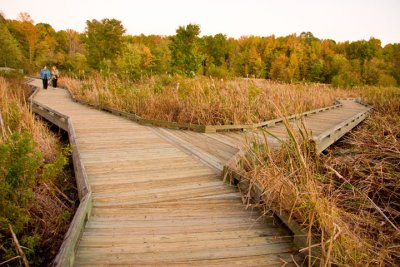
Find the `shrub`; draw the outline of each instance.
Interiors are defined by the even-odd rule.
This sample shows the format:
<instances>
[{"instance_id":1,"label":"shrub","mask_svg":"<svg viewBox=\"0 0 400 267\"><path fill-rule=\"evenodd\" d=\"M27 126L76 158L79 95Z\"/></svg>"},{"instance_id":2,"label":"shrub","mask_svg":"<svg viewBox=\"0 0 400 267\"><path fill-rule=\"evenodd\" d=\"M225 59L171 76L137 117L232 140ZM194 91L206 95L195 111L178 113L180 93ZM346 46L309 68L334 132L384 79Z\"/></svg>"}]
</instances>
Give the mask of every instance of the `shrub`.
<instances>
[{"instance_id":1,"label":"shrub","mask_svg":"<svg viewBox=\"0 0 400 267\"><path fill-rule=\"evenodd\" d=\"M381 74L379 75L378 84L376 85L386 87L395 86L393 87L397 86L397 82L395 78L393 76L385 74Z\"/></svg>"},{"instance_id":2,"label":"shrub","mask_svg":"<svg viewBox=\"0 0 400 267\"><path fill-rule=\"evenodd\" d=\"M8 81L0 77L0 93L2 97L0 101L0 242L0 254L1 262L16 257L15 248L10 237L9 224L12 227L30 263L37 266L41 266L55 254L62 236L68 227L68 222L63 214L72 214L74 206L74 202L68 204L68 206L60 201L55 188L60 185L59 179L68 161L69 148L61 149L60 145L47 129L45 125L36 121L26 105L25 92L29 92L20 79L13 79ZM70 187L65 177L61 189ZM8 264L17 265L20 259L15 259ZM66 195L61 193L61 197Z\"/></svg>"}]
</instances>

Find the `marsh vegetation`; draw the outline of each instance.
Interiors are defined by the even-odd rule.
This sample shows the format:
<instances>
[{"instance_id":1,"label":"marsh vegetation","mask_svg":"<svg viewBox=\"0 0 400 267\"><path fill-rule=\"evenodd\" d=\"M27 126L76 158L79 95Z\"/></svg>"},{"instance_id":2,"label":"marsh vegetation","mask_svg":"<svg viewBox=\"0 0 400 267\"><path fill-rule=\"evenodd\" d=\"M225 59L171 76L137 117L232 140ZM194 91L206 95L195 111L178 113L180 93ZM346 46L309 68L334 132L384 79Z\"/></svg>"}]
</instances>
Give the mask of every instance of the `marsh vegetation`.
<instances>
[{"instance_id":1,"label":"marsh vegetation","mask_svg":"<svg viewBox=\"0 0 400 267\"><path fill-rule=\"evenodd\" d=\"M292 219L307 229L310 242L309 247L302 250L311 257L311 262L318 260L325 266L329 264L359 266L375 265L380 266L397 266L400 261L400 205L400 93L398 88L364 88L361 92L364 101L373 107L372 115L361 125L321 156L315 155L313 145L309 141L309 135L305 129L297 136L288 124L287 129L291 138L277 150L272 150L263 144L253 144L253 148L236 167L237 171L252 181L258 183L265 190L264 205L266 213L272 208L285 210ZM311 250L318 250L320 256L312 256Z\"/></svg>"},{"instance_id":2,"label":"marsh vegetation","mask_svg":"<svg viewBox=\"0 0 400 267\"><path fill-rule=\"evenodd\" d=\"M58 136L51 132L45 124L35 118L29 109L26 99L30 92L30 88L26 86L24 78L17 75L12 78L4 78L0 76L0 215L0 263L8 262L8 266L22 266L25 258L27 262L34 266L42 266L49 263L57 252L74 213L76 197L76 191L73 176L68 170L68 166L70 149L59 141ZM23 255L17 250L17 239ZM12 232L16 238L12 239Z\"/></svg>"}]
</instances>

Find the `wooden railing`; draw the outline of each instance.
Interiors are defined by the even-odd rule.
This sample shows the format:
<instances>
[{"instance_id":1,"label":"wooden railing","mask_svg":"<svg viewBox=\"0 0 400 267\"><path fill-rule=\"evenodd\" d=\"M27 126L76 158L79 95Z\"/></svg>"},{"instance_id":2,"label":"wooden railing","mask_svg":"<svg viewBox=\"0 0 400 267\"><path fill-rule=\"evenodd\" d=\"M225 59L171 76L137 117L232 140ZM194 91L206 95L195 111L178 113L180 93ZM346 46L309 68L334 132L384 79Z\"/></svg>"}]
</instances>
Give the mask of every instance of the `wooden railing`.
<instances>
[{"instance_id":1,"label":"wooden railing","mask_svg":"<svg viewBox=\"0 0 400 267\"><path fill-rule=\"evenodd\" d=\"M319 154L342 137L349 131L355 127L366 118L370 110L369 108L367 111L361 112L357 114L345 121L337 125L333 128L326 131L315 137L313 137L313 141L315 142L316 152Z\"/></svg>"},{"instance_id":2,"label":"wooden railing","mask_svg":"<svg viewBox=\"0 0 400 267\"><path fill-rule=\"evenodd\" d=\"M260 128L265 127L273 127L280 123L284 123L283 122L285 118L277 118L279 119L275 119L262 122L258 123L242 125L206 125L205 128L205 132L214 132L230 130L243 130ZM340 103L336 103L335 105L330 106L309 111L293 115L286 117L286 121L287 120L290 121L294 120L314 114L342 107L344 105Z\"/></svg>"},{"instance_id":3,"label":"wooden railing","mask_svg":"<svg viewBox=\"0 0 400 267\"><path fill-rule=\"evenodd\" d=\"M40 89L36 87L33 87L34 91L28 100L31 105L31 110L69 133L69 141L72 147L72 157L75 175L80 203L76 211L72 221L57 255L56 256L53 262L53 266L61 266L65 267L73 266L76 250L83 231L91 213L92 207L92 195L86 172L80 156L79 147L76 141L76 135L71 118L35 101L34 97Z\"/></svg>"}]
</instances>

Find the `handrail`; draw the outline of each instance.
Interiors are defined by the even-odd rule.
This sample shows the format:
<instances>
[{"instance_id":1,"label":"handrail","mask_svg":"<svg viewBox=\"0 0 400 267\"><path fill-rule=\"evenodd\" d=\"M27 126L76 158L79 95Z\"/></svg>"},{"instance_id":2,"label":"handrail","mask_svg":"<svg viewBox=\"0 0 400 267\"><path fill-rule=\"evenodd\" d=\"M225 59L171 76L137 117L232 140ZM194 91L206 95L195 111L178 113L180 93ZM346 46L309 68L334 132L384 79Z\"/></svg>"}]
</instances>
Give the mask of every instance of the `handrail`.
<instances>
[{"instance_id":1,"label":"handrail","mask_svg":"<svg viewBox=\"0 0 400 267\"><path fill-rule=\"evenodd\" d=\"M366 118L367 114L370 112L371 108L368 109L355 115L347 120L324 132L319 135L312 138L312 140L315 144L317 154L321 153L324 150L340 138Z\"/></svg>"},{"instance_id":2,"label":"handrail","mask_svg":"<svg viewBox=\"0 0 400 267\"><path fill-rule=\"evenodd\" d=\"M73 101L79 103L103 110L111 113L117 115L122 116L129 119L134 121L142 125L153 126L158 126L173 129L184 129L191 130L196 132L205 133L213 133L221 131L229 131L233 130L238 131L250 130L258 128L267 127L272 127L279 123L283 123L284 118L280 118L251 124L235 125L205 125L186 123L171 122L159 120L150 119L146 119L141 117L136 114L120 111L107 106L99 105L95 105L83 100L78 99L71 90L67 87L62 87L68 91ZM337 101L341 99L337 99L334 105L326 107L308 111L298 114L292 115L285 118L288 120L295 120L301 117L338 108L343 106L343 104Z\"/></svg>"},{"instance_id":3,"label":"handrail","mask_svg":"<svg viewBox=\"0 0 400 267\"><path fill-rule=\"evenodd\" d=\"M92 192L91 191L91 190L88 177L84 166L81 159L81 156L79 147L76 141L76 133L71 118L69 118L68 121L68 132L70 143L73 149L72 156L73 161L74 165L74 170L77 182L78 192L80 200L81 199L86 195Z\"/></svg>"},{"instance_id":4,"label":"handrail","mask_svg":"<svg viewBox=\"0 0 400 267\"><path fill-rule=\"evenodd\" d=\"M91 214L92 206L92 195L90 191L82 198L79 206L75 214L68 230L64 237L63 242L54 260L53 261L52 266L57 266L68 267L73 266L75 258L75 254L81 237L86 224Z\"/></svg>"},{"instance_id":5,"label":"handrail","mask_svg":"<svg viewBox=\"0 0 400 267\"><path fill-rule=\"evenodd\" d=\"M368 105L361 103L360 102L358 98L347 98L341 99L343 98L339 99L336 99L336 105L318 109L305 112L304 113L296 114L286 118L288 120L298 119L302 117L302 116L306 116L333 109L344 106L343 105L340 101L343 100L351 100L361 104L371 109ZM238 163L245 154L247 152L242 150L236 154L226 163L225 167L230 166L232 166ZM329 134L334 130L330 129L312 139L313 142L320 142L320 138L321 139L327 138ZM285 118L280 118L282 119L277 119L266 122L264 126L272 127L278 123L283 123L284 119ZM354 116L355 118L359 118L357 116L366 112L362 112ZM347 121L352 121L353 117L352 118L351 118L344 122L345 125ZM318 151L318 154L322 152L325 149L321 149L323 150ZM336 130L337 127L341 128L339 123L339 125L334 128ZM368 112L369 110L365 111Z\"/></svg>"},{"instance_id":6,"label":"handrail","mask_svg":"<svg viewBox=\"0 0 400 267\"><path fill-rule=\"evenodd\" d=\"M34 96L41 90L33 85L34 91L28 100L31 105L32 111L52 122L68 132L69 140L72 147L72 157L80 203L77 209L57 255L56 256L52 264L54 266L59 266L68 267L73 265L75 257L75 253L81 236L87 221L90 216L92 208L92 194L86 171L82 162L81 159L79 147L76 141L76 133L71 118L53 109L34 100Z\"/></svg>"}]
</instances>

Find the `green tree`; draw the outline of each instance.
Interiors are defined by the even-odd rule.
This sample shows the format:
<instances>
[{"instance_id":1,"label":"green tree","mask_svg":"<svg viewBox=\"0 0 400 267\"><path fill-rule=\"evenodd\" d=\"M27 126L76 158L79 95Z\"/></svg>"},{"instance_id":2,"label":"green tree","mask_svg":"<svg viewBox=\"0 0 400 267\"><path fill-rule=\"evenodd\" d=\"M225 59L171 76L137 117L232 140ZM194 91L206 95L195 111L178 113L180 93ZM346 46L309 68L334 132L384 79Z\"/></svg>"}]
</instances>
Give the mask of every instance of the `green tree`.
<instances>
[{"instance_id":1,"label":"green tree","mask_svg":"<svg viewBox=\"0 0 400 267\"><path fill-rule=\"evenodd\" d=\"M18 68L20 63L21 63L22 58L22 54L18 43L11 34L8 29L5 22L4 18L0 15L0 37L1 35L0 42L0 65L2 66L13 67Z\"/></svg>"},{"instance_id":2,"label":"green tree","mask_svg":"<svg viewBox=\"0 0 400 267\"><path fill-rule=\"evenodd\" d=\"M158 73L165 73L170 71L171 53L169 46L170 41L168 37L153 35L146 36L142 34L138 36L125 36L125 42L132 45L136 45L142 47L143 53L143 65L146 71Z\"/></svg>"},{"instance_id":3,"label":"green tree","mask_svg":"<svg viewBox=\"0 0 400 267\"><path fill-rule=\"evenodd\" d=\"M344 55L339 54L334 56L333 63L333 71L334 75L331 82L333 86L340 87L352 87L361 84L361 77L360 65L358 60L347 60Z\"/></svg>"},{"instance_id":4,"label":"green tree","mask_svg":"<svg viewBox=\"0 0 400 267\"><path fill-rule=\"evenodd\" d=\"M385 63L385 65L388 69L391 75L392 76L397 80L397 84L399 84L400 86L400 44L387 44L383 49L382 53Z\"/></svg>"},{"instance_id":5,"label":"green tree","mask_svg":"<svg viewBox=\"0 0 400 267\"><path fill-rule=\"evenodd\" d=\"M156 72L161 73L165 73L170 71L171 69L171 63L170 65L171 59L171 52L169 48L169 44L170 40L167 38L161 38L157 41L157 45L153 48L152 47L152 52L154 56L154 66L153 68Z\"/></svg>"},{"instance_id":6,"label":"green tree","mask_svg":"<svg viewBox=\"0 0 400 267\"><path fill-rule=\"evenodd\" d=\"M62 30L57 32L56 33L54 37L56 41L56 45L55 50L57 52L61 52L65 54L69 53L68 52L68 36L66 31Z\"/></svg>"},{"instance_id":7,"label":"green tree","mask_svg":"<svg viewBox=\"0 0 400 267\"><path fill-rule=\"evenodd\" d=\"M123 34L126 32L121 22L115 19L103 19L100 21L94 19L86 22L87 25L85 31L85 39L87 59L90 66L95 69L100 69L100 63L109 60L113 64L122 52L124 47Z\"/></svg>"},{"instance_id":8,"label":"green tree","mask_svg":"<svg viewBox=\"0 0 400 267\"><path fill-rule=\"evenodd\" d=\"M347 46L346 47L346 54L349 59L358 59L363 63L366 61L371 59L376 53L376 46L374 41L372 42L368 42L363 40L361 41L356 41L351 43Z\"/></svg>"},{"instance_id":9,"label":"green tree","mask_svg":"<svg viewBox=\"0 0 400 267\"><path fill-rule=\"evenodd\" d=\"M221 34L217 34L213 36L205 36L201 39L203 39L203 44L204 48L203 50L206 54L210 56L211 60L211 63L219 67L225 64L229 56L228 52L228 41L226 35Z\"/></svg>"},{"instance_id":10,"label":"green tree","mask_svg":"<svg viewBox=\"0 0 400 267\"><path fill-rule=\"evenodd\" d=\"M273 60L275 56L276 50L276 40L274 35L262 39L261 50L262 51L261 55L263 59L264 68L263 71L263 77L267 79L270 78L270 73L272 65Z\"/></svg>"},{"instance_id":11,"label":"green tree","mask_svg":"<svg viewBox=\"0 0 400 267\"><path fill-rule=\"evenodd\" d=\"M41 66L45 64L56 64L55 55L56 48L58 44L56 38L56 32L51 25L43 23L37 23L35 27L36 27L38 35L37 45L35 51L35 59L36 65Z\"/></svg>"},{"instance_id":12,"label":"green tree","mask_svg":"<svg viewBox=\"0 0 400 267\"><path fill-rule=\"evenodd\" d=\"M83 43L82 45L81 35L77 32L73 30L69 29L67 31L66 29L67 47L67 51L69 55L73 55L77 53L84 54Z\"/></svg>"},{"instance_id":13,"label":"green tree","mask_svg":"<svg viewBox=\"0 0 400 267\"><path fill-rule=\"evenodd\" d=\"M39 37L38 32L36 28L33 23L35 22L33 21L28 13L19 13L19 18L21 22L21 28L25 38L27 40L29 52L28 54L30 67L31 66L32 66L34 55Z\"/></svg>"},{"instance_id":14,"label":"green tree","mask_svg":"<svg viewBox=\"0 0 400 267\"><path fill-rule=\"evenodd\" d=\"M171 65L174 71L191 75L196 74L200 68L202 60L202 56L198 52L199 48L198 43L199 42L200 26L193 24L189 24L186 26L180 26L176 31L176 35L171 37L171 42L169 46L171 51Z\"/></svg>"},{"instance_id":15,"label":"green tree","mask_svg":"<svg viewBox=\"0 0 400 267\"><path fill-rule=\"evenodd\" d=\"M141 73L142 55L142 51L139 46L139 45L134 44L130 44L126 46L125 46L123 50L122 54L118 59L116 63L118 68L120 72L125 74L134 79L139 77Z\"/></svg>"}]
</instances>

